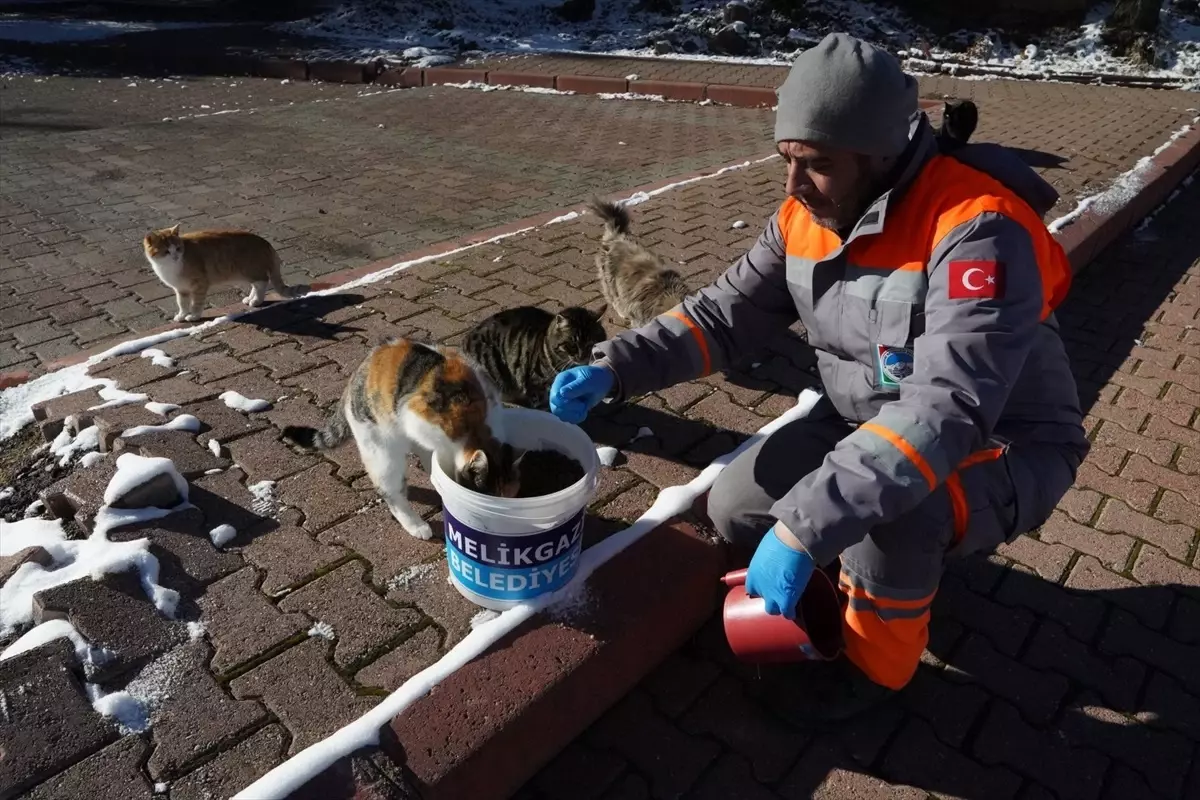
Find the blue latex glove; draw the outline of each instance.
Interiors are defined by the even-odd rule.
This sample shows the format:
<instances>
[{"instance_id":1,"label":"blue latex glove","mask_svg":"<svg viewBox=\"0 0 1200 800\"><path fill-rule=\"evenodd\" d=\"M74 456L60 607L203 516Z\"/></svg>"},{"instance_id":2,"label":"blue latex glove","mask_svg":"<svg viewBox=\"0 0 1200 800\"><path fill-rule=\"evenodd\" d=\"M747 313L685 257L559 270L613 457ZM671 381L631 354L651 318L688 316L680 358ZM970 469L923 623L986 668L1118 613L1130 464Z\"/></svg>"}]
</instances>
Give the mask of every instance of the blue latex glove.
<instances>
[{"instance_id":1,"label":"blue latex glove","mask_svg":"<svg viewBox=\"0 0 1200 800\"><path fill-rule=\"evenodd\" d=\"M549 395L549 410L562 421L574 424L582 423L590 410L607 396L615 382L615 375L609 368L601 366L577 366L559 373L553 381Z\"/></svg>"},{"instance_id":2,"label":"blue latex glove","mask_svg":"<svg viewBox=\"0 0 1200 800\"><path fill-rule=\"evenodd\" d=\"M750 562L745 581L747 595L764 598L766 613L774 615L782 614L789 619L795 619L796 608L815 567L815 563L808 551L795 549L779 539L773 526L758 546Z\"/></svg>"}]
</instances>

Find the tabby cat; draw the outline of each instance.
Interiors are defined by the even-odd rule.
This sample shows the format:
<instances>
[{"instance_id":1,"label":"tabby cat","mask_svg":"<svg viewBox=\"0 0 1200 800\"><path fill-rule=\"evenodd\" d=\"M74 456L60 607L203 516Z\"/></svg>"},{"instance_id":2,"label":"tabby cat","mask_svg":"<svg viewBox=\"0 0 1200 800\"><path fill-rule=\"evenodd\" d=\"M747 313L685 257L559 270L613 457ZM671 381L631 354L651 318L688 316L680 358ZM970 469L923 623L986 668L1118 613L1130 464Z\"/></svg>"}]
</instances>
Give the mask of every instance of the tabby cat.
<instances>
[{"instance_id":1,"label":"tabby cat","mask_svg":"<svg viewBox=\"0 0 1200 800\"><path fill-rule=\"evenodd\" d=\"M605 228L596 262L603 294L610 307L633 327L639 327L679 304L689 291L680 273L665 266L660 258L630 237L630 219L628 210L618 203L612 203L595 198L589 204L589 208L605 222Z\"/></svg>"},{"instance_id":2,"label":"tabby cat","mask_svg":"<svg viewBox=\"0 0 1200 800\"><path fill-rule=\"evenodd\" d=\"M519 490L519 454L500 438L498 413L502 408L496 390L471 362L452 349L395 338L375 348L353 374L336 409L322 429L287 425L281 434L285 440L309 450L331 450L353 435L366 471L391 512L409 534L420 539L430 539L434 533L409 504L406 492L407 454L414 451L428 470L432 457L465 488L494 496L515 497Z\"/></svg>"},{"instance_id":3,"label":"tabby cat","mask_svg":"<svg viewBox=\"0 0 1200 800\"><path fill-rule=\"evenodd\" d=\"M944 103L942 120L937 133L939 149L944 152L950 152L968 143L978 124L978 109L975 103L969 100L957 100Z\"/></svg>"},{"instance_id":4,"label":"tabby cat","mask_svg":"<svg viewBox=\"0 0 1200 800\"><path fill-rule=\"evenodd\" d=\"M167 286L175 291L178 309L173 321L196 321L203 311L207 294L211 288L232 284L250 284L250 293L242 300L247 306L256 307L262 304L266 296L268 284L281 296L290 298L293 294L281 277L279 256L271 244L260 236L244 231L199 231L180 234L178 224L171 228L154 231L143 237L144 252L157 277Z\"/></svg>"},{"instance_id":5,"label":"tabby cat","mask_svg":"<svg viewBox=\"0 0 1200 800\"><path fill-rule=\"evenodd\" d=\"M484 369L500 391L503 401L532 408L547 409L550 384L558 373L572 366L590 363L592 347L608 338L600 321L607 307L594 312L582 307L566 308L556 314L533 306L524 306L501 311L482 321L467 333L464 344L465 352Z\"/></svg>"}]
</instances>

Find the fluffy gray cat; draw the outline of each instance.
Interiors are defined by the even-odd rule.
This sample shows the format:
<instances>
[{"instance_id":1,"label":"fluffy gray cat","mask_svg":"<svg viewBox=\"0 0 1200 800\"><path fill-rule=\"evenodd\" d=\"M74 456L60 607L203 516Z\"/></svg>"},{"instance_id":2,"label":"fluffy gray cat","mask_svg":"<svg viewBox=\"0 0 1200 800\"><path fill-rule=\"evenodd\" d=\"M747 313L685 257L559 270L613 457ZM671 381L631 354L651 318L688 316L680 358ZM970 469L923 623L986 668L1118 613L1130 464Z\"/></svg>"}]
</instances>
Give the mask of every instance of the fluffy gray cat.
<instances>
[{"instance_id":1,"label":"fluffy gray cat","mask_svg":"<svg viewBox=\"0 0 1200 800\"><path fill-rule=\"evenodd\" d=\"M589 209L603 220L605 227L596 263L603 294L610 308L634 328L642 326L680 303L690 291L679 272L665 266L663 260L631 237L629 212L622 205L595 198L589 202Z\"/></svg>"}]
</instances>

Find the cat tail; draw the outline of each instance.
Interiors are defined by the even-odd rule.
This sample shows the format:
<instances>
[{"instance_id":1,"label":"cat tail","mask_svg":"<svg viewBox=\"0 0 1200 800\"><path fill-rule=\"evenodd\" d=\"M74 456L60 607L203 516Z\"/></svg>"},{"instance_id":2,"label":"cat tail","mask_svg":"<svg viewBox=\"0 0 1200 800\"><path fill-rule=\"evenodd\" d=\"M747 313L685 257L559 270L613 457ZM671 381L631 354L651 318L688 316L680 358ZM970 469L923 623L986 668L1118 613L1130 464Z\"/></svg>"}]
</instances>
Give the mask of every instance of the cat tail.
<instances>
[{"instance_id":1,"label":"cat tail","mask_svg":"<svg viewBox=\"0 0 1200 800\"><path fill-rule=\"evenodd\" d=\"M588 208L594 213L601 218L605 225L605 232L602 240L607 242L619 236L627 235L630 230L631 223L628 210L621 204L606 201L594 196L588 203Z\"/></svg>"},{"instance_id":2,"label":"cat tail","mask_svg":"<svg viewBox=\"0 0 1200 800\"><path fill-rule=\"evenodd\" d=\"M289 287L284 281L281 270L281 260L277 252L271 249L272 263L269 274L269 279L272 287L279 296L285 298L292 298L300 296L303 292L303 287L295 286Z\"/></svg>"},{"instance_id":3,"label":"cat tail","mask_svg":"<svg viewBox=\"0 0 1200 800\"><path fill-rule=\"evenodd\" d=\"M339 445L349 438L351 433L342 403L340 401L322 429L305 426L288 425L282 429L282 439L307 450L330 450Z\"/></svg>"}]
</instances>

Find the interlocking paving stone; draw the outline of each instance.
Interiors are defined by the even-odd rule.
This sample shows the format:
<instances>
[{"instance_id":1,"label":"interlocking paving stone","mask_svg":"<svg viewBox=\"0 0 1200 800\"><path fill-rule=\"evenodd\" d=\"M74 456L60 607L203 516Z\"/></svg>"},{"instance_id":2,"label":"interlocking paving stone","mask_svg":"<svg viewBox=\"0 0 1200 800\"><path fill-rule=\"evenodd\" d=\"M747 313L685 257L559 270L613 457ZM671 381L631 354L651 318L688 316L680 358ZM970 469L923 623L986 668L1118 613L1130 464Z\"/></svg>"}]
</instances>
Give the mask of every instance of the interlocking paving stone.
<instances>
[{"instance_id":1,"label":"interlocking paving stone","mask_svg":"<svg viewBox=\"0 0 1200 800\"><path fill-rule=\"evenodd\" d=\"M364 583L364 568L361 562L350 562L326 574L285 597L278 605L283 612L303 612L316 622L326 623L332 627L335 639L334 662L341 667L346 667L404 633L413 629L421 622L422 616L411 609L399 609L390 605Z\"/></svg>"},{"instance_id":2,"label":"interlocking paving stone","mask_svg":"<svg viewBox=\"0 0 1200 800\"><path fill-rule=\"evenodd\" d=\"M141 736L131 735L122 738L42 783L23 797L27 800L92 800L101 796L108 800L150 800L154 795L153 787L142 772L141 767L149 750L148 742Z\"/></svg>"},{"instance_id":3,"label":"interlocking paving stone","mask_svg":"<svg viewBox=\"0 0 1200 800\"><path fill-rule=\"evenodd\" d=\"M304 472L282 479L277 486L278 496L281 503L300 510L304 516L303 527L314 534L360 509L373 498L365 497L333 477L334 469L331 464L317 464Z\"/></svg>"},{"instance_id":4,"label":"interlocking paving stone","mask_svg":"<svg viewBox=\"0 0 1200 800\"><path fill-rule=\"evenodd\" d=\"M128 451L147 457L163 457L171 459L177 470L184 478L191 479L200 477L212 470L225 470L232 464L228 458L214 455L209 448L198 443L195 436L190 432L166 430L168 431L153 431L130 437L120 436L112 449L114 453Z\"/></svg>"},{"instance_id":5,"label":"interlocking paving stone","mask_svg":"<svg viewBox=\"0 0 1200 800\"><path fill-rule=\"evenodd\" d=\"M245 788L257 778L282 761L285 738L284 728L272 723L220 755L170 784L170 797L174 800L211 800L215 798L230 797Z\"/></svg>"},{"instance_id":6,"label":"interlocking paving stone","mask_svg":"<svg viewBox=\"0 0 1200 800\"><path fill-rule=\"evenodd\" d=\"M318 741L364 713L378 702L378 698L358 697L325 660L326 641L310 638L230 682L230 688L235 698L260 698L266 706L287 728L293 737L287 753L293 754Z\"/></svg>"},{"instance_id":7,"label":"interlocking paving stone","mask_svg":"<svg viewBox=\"0 0 1200 800\"><path fill-rule=\"evenodd\" d=\"M246 567L207 587L204 595L198 602L207 634L215 649L211 664L214 671L224 672L270 650L309 628L311 623L302 614L283 614L257 589L258 573L253 567Z\"/></svg>"},{"instance_id":8,"label":"interlocking paving stone","mask_svg":"<svg viewBox=\"0 0 1200 800\"><path fill-rule=\"evenodd\" d=\"M55 774L96 751L117 737L116 732L92 708L68 665L74 662L73 650L65 640L61 639L0 663L0 692L5 704L5 713L0 714L0 741L4 742L4 758L0 760L0 794L13 795Z\"/></svg>"},{"instance_id":9,"label":"interlocking paving stone","mask_svg":"<svg viewBox=\"0 0 1200 800\"><path fill-rule=\"evenodd\" d=\"M345 549L318 542L303 529L284 521L276 527L263 527L238 536L233 543L241 547L241 553L246 560L265 573L260 589L272 597L302 579L346 556Z\"/></svg>"},{"instance_id":10,"label":"interlocking paving stone","mask_svg":"<svg viewBox=\"0 0 1200 800\"><path fill-rule=\"evenodd\" d=\"M212 544L209 533L213 526L207 524L198 509L189 508L150 522L126 527L107 533L111 541L128 541L147 537L160 564L160 583L179 589L180 578L186 578L203 585L236 571L244 565L239 555L219 551Z\"/></svg>"},{"instance_id":11,"label":"interlocking paving stone","mask_svg":"<svg viewBox=\"0 0 1200 800\"><path fill-rule=\"evenodd\" d=\"M266 716L263 708L253 701L231 699L206 669L211 652L205 644L197 643L186 645L165 655L159 668L166 675L160 680L168 685L152 714L151 734L154 748L147 764L148 772L156 779L172 776L191 763L250 729Z\"/></svg>"},{"instance_id":12,"label":"interlocking paving stone","mask_svg":"<svg viewBox=\"0 0 1200 800\"><path fill-rule=\"evenodd\" d=\"M66 618L84 638L94 646L103 647L115 653L117 658L99 668L104 675L114 675L134 667L165 652L187 638L185 625L162 617L146 595L137 572L132 570L103 576L100 580L85 578L39 592L34 596L34 618L39 622L59 618Z\"/></svg>"},{"instance_id":13,"label":"interlocking paving stone","mask_svg":"<svg viewBox=\"0 0 1200 800\"><path fill-rule=\"evenodd\" d=\"M456 590L448 581L448 567L444 559L413 567L401 572L388 585L387 598L397 603L414 605L434 620L446 633L445 648L451 648L470 632L470 621L480 610Z\"/></svg>"},{"instance_id":14,"label":"interlocking paving stone","mask_svg":"<svg viewBox=\"0 0 1200 800\"><path fill-rule=\"evenodd\" d=\"M354 677L361 685L381 688L390 692L395 690L409 678L437 661L442 655L440 644L441 636L435 627L425 627L357 672Z\"/></svg>"},{"instance_id":15,"label":"interlocking paving stone","mask_svg":"<svg viewBox=\"0 0 1200 800\"><path fill-rule=\"evenodd\" d=\"M315 459L312 455L296 453L280 441L278 431L268 429L256 434L240 439L229 444L228 449L234 463L245 471L252 482L266 480L277 481L284 477L301 471L314 463Z\"/></svg>"},{"instance_id":16,"label":"interlocking paving stone","mask_svg":"<svg viewBox=\"0 0 1200 800\"><path fill-rule=\"evenodd\" d=\"M232 468L223 472L204 476L191 482L189 488L189 502L201 510L209 528L228 523L240 532L244 532L263 524L275 524L270 521L273 509L255 508L253 496L247 486L253 483L240 469Z\"/></svg>"}]
</instances>

